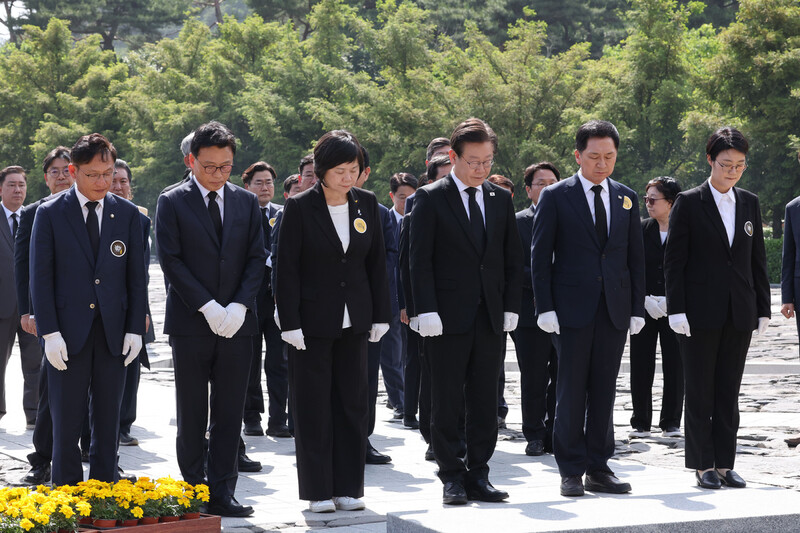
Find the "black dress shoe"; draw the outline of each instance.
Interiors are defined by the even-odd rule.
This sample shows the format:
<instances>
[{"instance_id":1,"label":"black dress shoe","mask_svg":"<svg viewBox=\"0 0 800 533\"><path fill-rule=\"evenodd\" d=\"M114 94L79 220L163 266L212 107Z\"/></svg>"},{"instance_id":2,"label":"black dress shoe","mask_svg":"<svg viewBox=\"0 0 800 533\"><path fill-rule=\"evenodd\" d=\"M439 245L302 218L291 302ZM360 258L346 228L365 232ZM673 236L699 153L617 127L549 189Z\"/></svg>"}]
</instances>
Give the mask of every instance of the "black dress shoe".
<instances>
[{"instance_id":1,"label":"black dress shoe","mask_svg":"<svg viewBox=\"0 0 800 533\"><path fill-rule=\"evenodd\" d=\"M631 491L631 485L626 482L621 482L612 472L602 471L596 471L591 473L587 473L585 485L586 490L593 492L597 492L617 494L623 494Z\"/></svg>"},{"instance_id":2,"label":"black dress shoe","mask_svg":"<svg viewBox=\"0 0 800 533\"><path fill-rule=\"evenodd\" d=\"M289 438L293 436L287 425L280 425L282 426L268 427L266 431L266 435L281 438Z\"/></svg>"},{"instance_id":3,"label":"black dress shoe","mask_svg":"<svg viewBox=\"0 0 800 533\"><path fill-rule=\"evenodd\" d=\"M137 480L137 476L132 474L126 474L122 468L118 466L117 468L119 480L126 480L132 482L130 483L135 483Z\"/></svg>"},{"instance_id":4,"label":"black dress shoe","mask_svg":"<svg viewBox=\"0 0 800 533\"><path fill-rule=\"evenodd\" d=\"M542 440L532 440L526 445L525 452L527 456L540 456L544 454L544 444Z\"/></svg>"},{"instance_id":5,"label":"black dress shoe","mask_svg":"<svg viewBox=\"0 0 800 533\"><path fill-rule=\"evenodd\" d=\"M410 417L404 417L403 419L403 423L404 427L412 429L419 429L420 426L418 421L415 415L411 415Z\"/></svg>"},{"instance_id":6,"label":"black dress shoe","mask_svg":"<svg viewBox=\"0 0 800 533\"><path fill-rule=\"evenodd\" d=\"M368 441L368 444L366 454L366 464L377 465L383 464L387 464L391 463L391 457L387 455L379 453Z\"/></svg>"},{"instance_id":7,"label":"black dress shoe","mask_svg":"<svg viewBox=\"0 0 800 533\"><path fill-rule=\"evenodd\" d=\"M208 514L230 517L246 517L252 515L254 511L251 506L243 506L237 503L234 498L229 498L226 500L208 502L207 511Z\"/></svg>"},{"instance_id":8,"label":"black dress shoe","mask_svg":"<svg viewBox=\"0 0 800 533\"><path fill-rule=\"evenodd\" d=\"M498 429L507 429L506 421L504 417L498 416L497 419L498 425Z\"/></svg>"},{"instance_id":9,"label":"black dress shoe","mask_svg":"<svg viewBox=\"0 0 800 533\"><path fill-rule=\"evenodd\" d=\"M249 436L263 436L264 432L260 422L255 422L251 423L244 423L244 435Z\"/></svg>"},{"instance_id":10,"label":"black dress shoe","mask_svg":"<svg viewBox=\"0 0 800 533\"><path fill-rule=\"evenodd\" d=\"M510 496L507 492L494 488L488 480L481 479L469 485L468 496L469 500L475 500L487 502L499 502L506 499Z\"/></svg>"},{"instance_id":11,"label":"black dress shoe","mask_svg":"<svg viewBox=\"0 0 800 533\"><path fill-rule=\"evenodd\" d=\"M720 479L715 470L709 470L701 475L697 470L695 473L698 486L708 489L719 489L721 485Z\"/></svg>"},{"instance_id":12,"label":"black dress shoe","mask_svg":"<svg viewBox=\"0 0 800 533\"><path fill-rule=\"evenodd\" d=\"M425 460L428 461L435 461L435 455L432 449L432 446L429 444L424 456Z\"/></svg>"},{"instance_id":13,"label":"black dress shoe","mask_svg":"<svg viewBox=\"0 0 800 533\"><path fill-rule=\"evenodd\" d=\"M444 483L443 492L443 503L447 505L463 505L468 503L468 497L463 485L460 482L451 482Z\"/></svg>"},{"instance_id":14,"label":"black dress shoe","mask_svg":"<svg viewBox=\"0 0 800 533\"><path fill-rule=\"evenodd\" d=\"M249 458L246 454L240 453L238 457L238 472L260 472L262 469L262 464L258 461L253 460ZM228 516L227 514L222 516Z\"/></svg>"},{"instance_id":15,"label":"black dress shoe","mask_svg":"<svg viewBox=\"0 0 800 533\"><path fill-rule=\"evenodd\" d=\"M29 485L39 485L44 484L50 481L51 473L51 468L49 464L45 464L41 465L33 466L27 475L22 479L22 483Z\"/></svg>"},{"instance_id":16,"label":"black dress shoe","mask_svg":"<svg viewBox=\"0 0 800 533\"><path fill-rule=\"evenodd\" d=\"M392 419L399 420L404 418L404 412L402 408L396 408L393 410L393 414Z\"/></svg>"},{"instance_id":17,"label":"black dress shoe","mask_svg":"<svg viewBox=\"0 0 800 533\"><path fill-rule=\"evenodd\" d=\"M119 446L138 446L139 443L137 439L128 433L119 433Z\"/></svg>"},{"instance_id":18,"label":"black dress shoe","mask_svg":"<svg viewBox=\"0 0 800 533\"><path fill-rule=\"evenodd\" d=\"M562 496L577 497L584 495L584 487L581 475L575 475L573 476L563 476L560 487L560 492Z\"/></svg>"},{"instance_id":19,"label":"black dress shoe","mask_svg":"<svg viewBox=\"0 0 800 533\"><path fill-rule=\"evenodd\" d=\"M735 471L730 470L723 476L718 474L719 479L721 483L729 487L736 488L742 488L746 487L746 483L744 479L739 476Z\"/></svg>"}]
</instances>

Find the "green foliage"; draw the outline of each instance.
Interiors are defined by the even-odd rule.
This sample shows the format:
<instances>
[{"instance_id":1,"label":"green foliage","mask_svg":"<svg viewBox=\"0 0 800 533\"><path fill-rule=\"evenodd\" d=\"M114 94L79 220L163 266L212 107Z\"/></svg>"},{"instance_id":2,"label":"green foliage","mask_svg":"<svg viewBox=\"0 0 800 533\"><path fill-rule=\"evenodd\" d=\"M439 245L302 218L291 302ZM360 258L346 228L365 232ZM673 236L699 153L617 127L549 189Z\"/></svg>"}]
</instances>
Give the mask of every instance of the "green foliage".
<instances>
[{"instance_id":1,"label":"green foliage","mask_svg":"<svg viewBox=\"0 0 800 533\"><path fill-rule=\"evenodd\" d=\"M779 284L781 280L782 247L783 239L781 238L775 239L771 238L765 238L765 244L767 263L767 270L769 282L772 284Z\"/></svg>"}]
</instances>

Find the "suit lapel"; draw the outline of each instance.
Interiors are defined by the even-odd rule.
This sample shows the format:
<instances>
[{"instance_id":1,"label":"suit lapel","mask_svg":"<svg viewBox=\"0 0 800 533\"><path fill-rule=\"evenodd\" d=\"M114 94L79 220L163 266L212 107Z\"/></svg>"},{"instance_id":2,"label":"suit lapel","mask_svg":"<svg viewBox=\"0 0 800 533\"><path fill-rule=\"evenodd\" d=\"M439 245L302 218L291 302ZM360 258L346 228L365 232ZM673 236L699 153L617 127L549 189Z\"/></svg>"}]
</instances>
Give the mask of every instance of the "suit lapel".
<instances>
[{"instance_id":1,"label":"suit lapel","mask_svg":"<svg viewBox=\"0 0 800 533\"><path fill-rule=\"evenodd\" d=\"M188 183L188 187L185 191L186 202L210 237L219 247L220 244L219 239L211 221L207 206L201 192L194 181L190 180ZM223 230L224 232L224 223Z\"/></svg>"},{"instance_id":2,"label":"suit lapel","mask_svg":"<svg viewBox=\"0 0 800 533\"><path fill-rule=\"evenodd\" d=\"M452 174L448 174L444 179L444 194L455 216L467 237L477 252L480 250L475 242L469 225L469 220L467 216L461 196ZM487 198L484 195L484 200Z\"/></svg>"},{"instance_id":3,"label":"suit lapel","mask_svg":"<svg viewBox=\"0 0 800 533\"><path fill-rule=\"evenodd\" d=\"M666 245L666 241L662 244L660 235L660 231L659 226L657 220L648 224L646 234L646 238L652 241L653 245L660 249Z\"/></svg>"},{"instance_id":4,"label":"suit lapel","mask_svg":"<svg viewBox=\"0 0 800 533\"><path fill-rule=\"evenodd\" d=\"M596 231L586 197L577 174L570 178L570 182L566 184L566 195L576 212L579 220L583 223L598 247L600 246Z\"/></svg>"},{"instance_id":5,"label":"suit lapel","mask_svg":"<svg viewBox=\"0 0 800 533\"><path fill-rule=\"evenodd\" d=\"M82 210L77 197L74 186L65 195L62 204L62 208L66 218L72 229L80 246L89 260L91 265L95 265L95 258L93 254L86 227L86 223L83 217Z\"/></svg>"},{"instance_id":6,"label":"suit lapel","mask_svg":"<svg viewBox=\"0 0 800 533\"><path fill-rule=\"evenodd\" d=\"M617 183L609 178L607 178L609 189L609 200L611 221L610 221L609 240L617 238L617 234L624 233L625 224L622 223L625 216L624 200L626 196Z\"/></svg>"},{"instance_id":7,"label":"suit lapel","mask_svg":"<svg viewBox=\"0 0 800 533\"><path fill-rule=\"evenodd\" d=\"M0 222L0 232L9 245L9 249L13 250L13 237L10 230L8 223L8 218L5 217L5 210L0 207L0 213L2 213L2 219Z\"/></svg>"},{"instance_id":8,"label":"suit lapel","mask_svg":"<svg viewBox=\"0 0 800 533\"><path fill-rule=\"evenodd\" d=\"M499 200L495 191L487 182L482 183L485 218L486 245L484 248L484 255L490 244L494 239L491 238L495 229L499 223L498 216L500 212L499 207Z\"/></svg>"},{"instance_id":9,"label":"suit lapel","mask_svg":"<svg viewBox=\"0 0 800 533\"><path fill-rule=\"evenodd\" d=\"M735 216L734 237L731 249L732 250L743 242L745 235L742 234L747 221L748 214L750 210L746 200L743 196L739 194L735 186L733 189L736 199Z\"/></svg>"},{"instance_id":10,"label":"suit lapel","mask_svg":"<svg viewBox=\"0 0 800 533\"><path fill-rule=\"evenodd\" d=\"M710 219L718 235L722 240L725 248L730 256L731 252L731 247L729 244L727 233L718 208L715 202L710 188L710 184L706 180L700 187L701 199L701 203L707 215Z\"/></svg>"},{"instance_id":11,"label":"suit lapel","mask_svg":"<svg viewBox=\"0 0 800 533\"><path fill-rule=\"evenodd\" d=\"M112 194L107 193L104 201L98 253L97 266L99 268L107 254L103 254L103 250L110 249L113 231L113 225L116 219L118 203ZM125 243L126 247L130 243Z\"/></svg>"},{"instance_id":12,"label":"suit lapel","mask_svg":"<svg viewBox=\"0 0 800 533\"><path fill-rule=\"evenodd\" d=\"M233 187L231 184L226 182L224 186L225 190L223 201L223 205L225 206L223 217L222 244L226 243L234 229L237 225L235 221L239 211L234 204L235 202ZM258 214L261 214L260 209Z\"/></svg>"},{"instance_id":13,"label":"suit lapel","mask_svg":"<svg viewBox=\"0 0 800 533\"><path fill-rule=\"evenodd\" d=\"M319 215L314 218L324 235L336 249L344 253L342 245L335 228L326 204L323 192L321 188L322 186L319 181L308 194L312 194L312 203L314 207L320 211Z\"/></svg>"}]
</instances>

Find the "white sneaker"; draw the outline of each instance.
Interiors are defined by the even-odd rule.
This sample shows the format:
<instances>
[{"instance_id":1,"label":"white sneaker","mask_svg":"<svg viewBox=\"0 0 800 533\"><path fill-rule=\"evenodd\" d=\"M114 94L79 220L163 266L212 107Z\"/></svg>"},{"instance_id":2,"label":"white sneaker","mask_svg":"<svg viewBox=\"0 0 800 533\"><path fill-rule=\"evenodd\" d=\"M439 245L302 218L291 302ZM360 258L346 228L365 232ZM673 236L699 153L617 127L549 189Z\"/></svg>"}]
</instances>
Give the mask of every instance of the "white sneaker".
<instances>
[{"instance_id":1,"label":"white sneaker","mask_svg":"<svg viewBox=\"0 0 800 533\"><path fill-rule=\"evenodd\" d=\"M361 499L344 496L339 497L334 497L333 500L336 509L343 510L352 511L357 510L361 510L365 509L365 504Z\"/></svg>"},{"instance_id":2,"label":"white sneaker","mask_svg":"<svg viewBox=\"0 0 800 533\"><path fill-rule=\"evenodd\" d=\"M309 511L316 513L322 513L335 512L336 508L334 501L329 499L330 500L318 501L309 501Z\"/></svg>"},{"instance_id":3,"label":"white sneaker","mask_svg":"<svg viewBox=\"0 0 800 533\"><path fill-rule=\"evenodd\" d=\"M634 429L634 430L629 433L629 437L632 438L647 438L651 437L651 432L647 430Z\"/></svg>"}]
</instances>

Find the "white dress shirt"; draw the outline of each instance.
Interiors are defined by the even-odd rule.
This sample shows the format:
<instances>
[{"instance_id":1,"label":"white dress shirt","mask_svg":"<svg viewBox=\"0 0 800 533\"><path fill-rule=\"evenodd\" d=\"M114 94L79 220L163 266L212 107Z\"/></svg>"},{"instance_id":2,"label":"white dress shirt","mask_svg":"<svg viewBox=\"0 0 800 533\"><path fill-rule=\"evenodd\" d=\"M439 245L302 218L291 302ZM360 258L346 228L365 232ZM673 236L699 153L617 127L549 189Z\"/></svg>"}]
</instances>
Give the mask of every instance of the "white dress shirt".
<instances>
[{"instance_id":1,"label":"white dress shirt","mask_svg":"<svg viewBox=\"0 0 800 533\"><path fill-rule=\"evenodd\" d=\"M709 185L716 205L720 214L723 223L725 227L728 238L729 246L732 246L735 229L735 220L736 198L733 192L733 187L723 194L714 187L709 177Z\"/></svg>"},{"instance_id":2,"label":"white dress shirt","mask_svg":"<svg viewBox=\"0 0 800 533\"><path fill-rule=\"evenodd\" d=\"M86 205L90 200L80 192L76 185L75 189L76 195L83 215L84 223L86 222L88 215L88 208ZM100 234L102 226L102 219L104 204L104 198L99 200L95 210L97 215L98 225L98 234Z\"/></svg>"},{"instance_id":3,"label":"white dress shirt","mask_svg":"<svg viewBox=\"0 0 800 533\"><path fill-rule=\"evenodd\" d=\"M344 203L346 204L335 206L328 205L327 207L337 234L342 245L345 254L349 246L350 236L349 203ZM342 327L344 329L352 326L348 308L345 302L345 304Z\"/></svg>"},{"instance_id":4,"label":"white dress shirt","mask_svg":"<svg viewBox=\"0 0 800 533\"><path fill-rule=\"evenodd\" d=\"M215 200L217 203L219 208L220 216L221 221L224 223L224 196L225 186L223 185L219 190L215 191L218 194ZM203 197L204 202L207 208L209 201L208 194L210 191L201 185L194 175L192 173L191 178L197 186L201 193Z\"/></svg>"},{"instance_id":5,"label":"white dress shirt","mask_svg":"<svg viewBox=\"0 0 800 533\"><path fill-rule=\"evenodd\" d=\"M396 207L392 207L390 210L391 212L394 216L398 225L402 223L403 214L402 216L400 213L394 208Z\"/></svg>"},{"instance_id":6,"label":"white dress shirt","mask_svg":"<svg viewBox=\"0 0 800 533\"><path fill-rule=\"evenodd\" d=\"M456 184L466 212L469 221L469 196L466 190L469 186L465 184L455 175L454 171L450 171L455 183ZM482 186L475 187L476 191L475 198L484 220L484 227L485 225L485 210Z\"/></svg>"},{"instance_id":7,"label":"white dress shirt","mask_svg":"<svg viewBox=\"0 0 800 533\"><path fill-rule=\"evenodd\" d=\"M593 222L595 222L595 202L594 198L595 194L591 189L595 184L585 178L579 169L577 174L584 191L587 201ZM611 216L610 203L610 197L608 181L609 180L605 179L599 184L603 189L601 193L601 197L606 213L606 219L608 232L610 233Z\"/></svg>"},{"instance_id":8,"label":"white dress shirt","mask_svg":"<svg viewBox=\"0 0 800 533\"><path fill-rule=\"evenodd\" d=\"M20 207L17 211L12 211L7 208L4 204L0 204L3 208L4 212L9 228L12 237L14 237L13 219L12 216L16 214L16 218L17 224L19 224L19 220L21 209Z\"/></svg>"}]
</instances>

